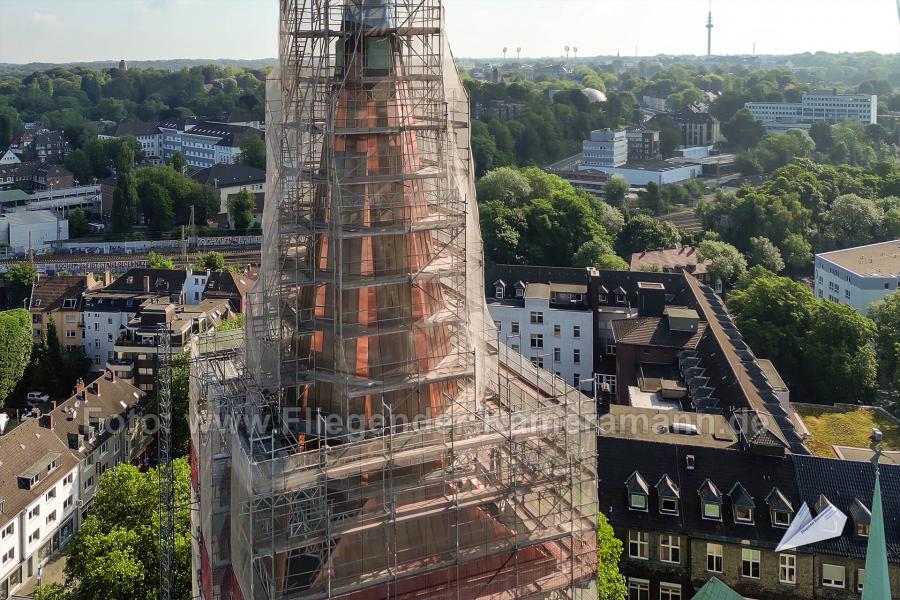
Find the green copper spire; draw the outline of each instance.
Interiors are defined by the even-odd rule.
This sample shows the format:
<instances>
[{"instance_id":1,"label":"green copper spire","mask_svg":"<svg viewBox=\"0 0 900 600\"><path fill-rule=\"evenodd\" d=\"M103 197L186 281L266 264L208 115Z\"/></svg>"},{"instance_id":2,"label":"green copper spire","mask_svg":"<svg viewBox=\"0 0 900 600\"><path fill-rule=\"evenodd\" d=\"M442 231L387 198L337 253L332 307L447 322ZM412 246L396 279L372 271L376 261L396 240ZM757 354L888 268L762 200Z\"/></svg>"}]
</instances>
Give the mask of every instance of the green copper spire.
<instances>
[{"instance_id":1,"label":"green copper spire","mask_svg":"<svg viewBox=\"0 0 900 600\"><path fill-rule=\"evenodd\" d=\"M882 504L879 467L878 463L882 452L877 447L873 459L876 473L872 506L871 522L868 540L862 600L891 600L891 595Z\"/></svg>"}]
</instances>

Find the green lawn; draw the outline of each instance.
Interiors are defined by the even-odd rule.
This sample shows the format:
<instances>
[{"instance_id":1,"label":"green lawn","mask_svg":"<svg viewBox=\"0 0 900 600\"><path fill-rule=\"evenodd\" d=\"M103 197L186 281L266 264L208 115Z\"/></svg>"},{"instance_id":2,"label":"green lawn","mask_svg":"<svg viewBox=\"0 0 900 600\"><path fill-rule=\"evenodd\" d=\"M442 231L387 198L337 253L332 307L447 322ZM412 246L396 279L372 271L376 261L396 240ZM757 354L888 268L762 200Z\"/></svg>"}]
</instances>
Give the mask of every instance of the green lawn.
<instances>
[{"instance_id":1,"label":"green lawn","mask_svg":"<svg viewBox=\"0 0 900 600\"><path fill-rule=\"evenodd\" d=\"M871 430L876 427L884 433L884 450L900 450L900 425L882 412L864 408L847 408L824 406L795 405L795 408L813 437L804 443L816 456L835 457L832 446L836 445L869 448Z\"/></svg>"}]
</instances>

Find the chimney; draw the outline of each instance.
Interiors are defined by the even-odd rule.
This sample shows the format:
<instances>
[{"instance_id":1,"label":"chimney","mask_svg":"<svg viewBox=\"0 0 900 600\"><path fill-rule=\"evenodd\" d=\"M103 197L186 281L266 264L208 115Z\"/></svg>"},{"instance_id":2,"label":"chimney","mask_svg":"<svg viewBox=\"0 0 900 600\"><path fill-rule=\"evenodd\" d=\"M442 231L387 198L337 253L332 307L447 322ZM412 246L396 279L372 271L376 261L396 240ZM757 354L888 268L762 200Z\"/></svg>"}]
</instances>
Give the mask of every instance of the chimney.
<instances>
[{"instance_id":1,"label":"chimney","mask_svg":"<svg viewBox=\"0 0 900 600\"><path fill-rule=\"evenodd\" d=\"M76 383L75 392L76 396L80 394L84 391L85 387L85 383L84 383L83 379L79 378Z\"/></svg>"},{"instance_id":2,"label":"chimney","mask_svg":"<svg viewBox=\"0 0 900 600\"><path fill-rule=\"evenodd\" d=\"M53 429L53 413L47 413L39 417L39 423L40 427L47 429Z\"/></svg>"},{"instance_id":3,"label":"chimney","mask_svg":"<svg viewBox=\"0 0 900 600\"><path fill-rule=\"evenodd\" d=\"M662 283L656 282L638 281L638 306L639 316L644 317L662 317L665 306L665 287Z\"/></svg>"},{"instance_id":4,"label":"chimney","mask_svg":"<svg viewBox=\"0 0 900 600\"><path fill-rule=\"evenodd\" d=\"M143 290L146 294L150 292L150 279L149 275L145 275L144 277L143 275Z\"/></svg>"},{"instance_id":5,"label":"chimney","mask_svg":"<svg viewBox=\"0 0 900 600\"><path fill-rule=\"evenodd\" d=\"M100 390L99 381L96 381L91 384L90 389L91 393L92 393L97 396L100 396Z\"/></svg>"},{"instance_id":6,"label":"chimney","mask_svg":"<svg viewBox=\"0 0 900 600\"><path fill-rule=\"evenodd\" d=\"M110 285L113 281L112 272L108 269L104 271L103 278L103 286L106 287Z\"/></svg>"},{"instance_id":7,"label":"chimney","mask_svg":"<svg viewBox=\"0 0 900 600\"><path fill-rule=\"evenodd\" d=\"M110 369L107 372L109 381L113 382L113 384L116 380L116 375L114 370Z\"/></svg>"}]
</instances>

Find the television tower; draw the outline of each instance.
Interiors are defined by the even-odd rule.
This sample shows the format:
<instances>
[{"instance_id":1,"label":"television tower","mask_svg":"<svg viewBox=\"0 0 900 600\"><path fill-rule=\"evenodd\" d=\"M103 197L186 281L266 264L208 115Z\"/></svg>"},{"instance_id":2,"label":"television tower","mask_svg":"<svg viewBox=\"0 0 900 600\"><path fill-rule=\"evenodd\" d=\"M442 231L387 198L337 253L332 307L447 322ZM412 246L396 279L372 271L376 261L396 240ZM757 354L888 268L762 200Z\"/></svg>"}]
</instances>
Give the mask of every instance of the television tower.
<instances>
[{"instance_id":1,"label":"television tower","mask_svg":"<svg viewBox=\"0 0 900 600\"><path fill-rule=\"evenodd\" d=\"M711 56L711 49L712 37L713 23L711 9L711 0L710 1L709 6L708 21L706 26L708 34L708 43L707 56Z\"/></svg>"}]
</instances>

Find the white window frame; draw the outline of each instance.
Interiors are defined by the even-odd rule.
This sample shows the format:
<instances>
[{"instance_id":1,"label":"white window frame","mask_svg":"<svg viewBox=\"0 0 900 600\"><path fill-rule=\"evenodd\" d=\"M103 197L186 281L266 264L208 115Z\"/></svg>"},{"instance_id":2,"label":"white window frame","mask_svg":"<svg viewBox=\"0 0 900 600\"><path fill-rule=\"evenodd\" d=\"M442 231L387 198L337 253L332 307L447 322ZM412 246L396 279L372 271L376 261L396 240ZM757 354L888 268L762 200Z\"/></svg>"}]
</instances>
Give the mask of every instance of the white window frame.
<instances>
[{"instance_id":1,"label":"white window frame","mask_svg":"<svg viewBox=\"0 0 900 600\"><path fill-rule=\"evenodd\" d=\"M722 544L708 543L706 545L707 568L707 572L716 573L723 573L723 560L724 548Z\"/></svg>"},{"instance_id":2,"label":"white window frame","mask_svg":"<svg viewBox=\"0 0 900 600\"><path fill-rule=\"evenodd\" d=\"M734 506L734 519L736 523L741 524L754 524L754 511L752 508L740 507ZM739 516L739 511L746 511L745 516Z\"/></svg>"},{"instance_id":3,"label":"white window frame","mask_svg":"<svg viewBox=\"0 0 900 600\"><path fill-rule=\"evenodd\" d=\"M772 521L773 527L782 528L788 528L792 520L792 516L790 512L784 511L772 510ZM779 521L779 515L783 515L787 518L786 522Z\"/></svg>"},{"instance_id":4,"label":"white window frame","mask_svg":"<svg viewBox=\"0 0 900 600\"><path fill-rule=\"evenodd\" d=\"M681 600L682 596L682 590L681 585L667 582L660 582L660 587L659 596L660 600Z\"/></svg>"},{"instance_id":5,"label":"white window frame","mask_svg":"<svg viewBox=\"0 0 900 600\"><path fill-rule=\"evenodd\" d=\"M628 578L628 585L627 600L650 600L650 595L649 587L650 583L649 580L634 578Z\"/></svg>"},{"instance_id":6,"label":"white window frame","mask_svg":"<svg viewBox=\"0 0 900 600\"><path fill-rule=\"evenodd\" d=\"M543 312L539 311L530 311L530 324L544 324L544 316Z\"/></svg>"},{"instance_id":7,"label":"white window frame","mask_svg":"<svg viewBox=\"0 0 900 600\"><path fill-rule=\"evenodd\" d=\"M705 520L718 521L722 520L721 504L713 502L702 502L702 518ZM707 510L708 507L716 507L716 516L712 516L708 515Z\"/></svg>"},{"instance_id":8,"label":"white window frame","mask_svg":"<svg viewBox=\"0 0 900 600\"><path fill-rule=\"evenodd\" d=\"M645 494L635 493L631 493L629 497L629 506L630 510L645 512L649 511L648 510L648 496ZM635 504L635 498L642 498L642 504Z\"/></svg>"},{"instance_id":9,"label":"white window frame","mask_svg":"<svg viewBox=\"0 0 900 600\"><path fill-rule=\"evenodd\" d=\"M659 510L661 514L673 516L677 516L679 513L679 509L678 500L674 498L660 498L660 503ZM667 502L672 504L675 508L666 508L665 505Z\"/></svg>"},{"instance_id":10,"label":"white window frame","mask_svg":"<svg viewBox=\"0 0 900 600\"><path fill-rule=\"evenodd\" d=\"M543 338L543 334L537 333L532 333L530 336L530 348L544 348Z\"/></svg>"},{"instance_id":11,"label":"white window frame","mask_svg":"<svg viewBox=\"0 0 900 600\"><path fill-rule=\"evenodd\" d=\"M824 563L822 564L821 583L823 587L838 589L845 589L846 585L846 567L839 565L835 565ZM828 570L833 570L829 577L826 571ZM836 577L839 569L840 574L840 578Z\"/></svg>"},{"instance_id":12,"label":"white window frame","mask_svg":"<svg viewBox=\"0 0 900 600\"><path fill-rule=\"evenodd\" d=\"M649 560L649 533L635 530L629 530L628 535L628 557L633 559L642 560ZM634 548L637 553L632 552Z\"/></svg>"},{"instance_id":13,"label":"white window frame","mask_svg":"<svg viewBox=\"0 0 900 600\"><path fill-rule=\"evenodd\" d=\"M796 555L792 554L779 554L779 582L783 584L796 585Z\"/></svg>"},{"instance_id":14,"label":"white window frame","mask_svg":"<svg viewBox=\"0 0 900 600\"><path fill-rule=\"evenodd\" d=\"M660 534L659 543L659 558L661 562L672 564L681 564L681 541L679 535L667 534ZM674 561L673 557L678 559Z\"/></svg>"},{"instance_id":15,"label":"white window frame","mask_svg":"<svg viewBox=\"0 0 900 600\"><path fill-rule=\"evenodd\" d=\"M761 563L761 553L759 550L748 548L742 548L741 553L741 577L749 579L760 579ZM757 566L755 570L756 574L754 575L753 565Z\"/></svg>"}]
</instances>

